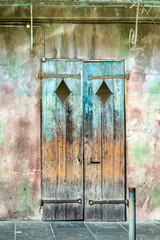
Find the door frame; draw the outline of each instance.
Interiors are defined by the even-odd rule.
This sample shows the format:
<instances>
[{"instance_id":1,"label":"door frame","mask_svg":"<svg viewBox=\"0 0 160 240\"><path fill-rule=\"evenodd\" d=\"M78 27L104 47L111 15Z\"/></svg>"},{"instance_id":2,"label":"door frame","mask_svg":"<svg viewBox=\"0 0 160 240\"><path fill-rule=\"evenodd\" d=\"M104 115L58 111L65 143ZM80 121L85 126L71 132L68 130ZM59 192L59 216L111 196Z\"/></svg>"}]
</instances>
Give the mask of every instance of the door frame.
<instances>
[{"instance_id":1,"label":"door frame","mask_svg":"<svg viewBox=\"0 0 160 240\"><path fill-rule=\"evenodd\" d=\"M111 58L113 59L95 59L97 60L89 59L70 59L72 58L64 59L63 58L57 59L53 59L49 58L44 61L42 60L44 59L40 59L40 71L38 75L38 77L40 81L40 87L39 85L40 91L40 152L41 172L41 198L40 203L41 207L43 205L42 200L42 179L43 181L42 174L42 127L42 121L43 123L42 116L42 78L40 77L42 73L42 64L47 61L60 60L78 61L82 61L82 63L83 67L85 63L93 62L119 62L119 61L123 62L124 66L124 74L126 74L126 60L124 59L117 59ZM126 80L124 77L124 165L125 169L124 174L124 193L125 201L127 198L127 150L126 131L126 118L127 120L126 111ZM84 66L81 72L82 72L81 80L82 82L82 94L83 92L82 101L82 105L83 117L82 121L83 125L82 130L82 136L83 158L83 217L82 221L85 221L85 183L84 185L85 177L85 168L84 149ZM126 205L124 209L125 221L127 221L127 214Z\"/></svg>"}]
</instances>

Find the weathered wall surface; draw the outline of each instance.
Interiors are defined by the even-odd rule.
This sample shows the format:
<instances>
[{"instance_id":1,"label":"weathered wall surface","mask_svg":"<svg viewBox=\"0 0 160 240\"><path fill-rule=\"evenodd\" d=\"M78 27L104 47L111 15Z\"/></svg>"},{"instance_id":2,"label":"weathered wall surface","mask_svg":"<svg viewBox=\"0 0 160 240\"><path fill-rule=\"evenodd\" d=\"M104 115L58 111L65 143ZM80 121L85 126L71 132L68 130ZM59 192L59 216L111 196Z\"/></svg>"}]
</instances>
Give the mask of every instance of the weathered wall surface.
<instances>
[{"instance_id":1,"label":"weathered wall surface","mask_svg":"<svg viewBox=\"0 0 160 240\"><path fill-rule=\"evenodd\" d=\"M97 59L120 59L122 58L126 60L126 70L130 72L130 80L126 82L126 113L127 121L126 125L127 137L127 186L137 187L137 219L160 219L160 140L160 72L159 68L160 60L160 40L159 33L154 25L139 25L139 29L137 49L131 52L128 47L128 38L129 30L134 25L128 24L85 24L57 23L55 24L42 24L45 30L46 42L46 58L53 58ZM0 219L41 219L41 215L39 212L39 202L41 195L41 188L40 127L40 81L37 76L40 70L40 58L42 55L41 29L34 29L34 52L30 53L30 32L24 28L0 28L0 162Z\"/></svg>"},{"instance_id":2,"label":"weathered wall surface","mask_svg":"<svg viewBox=\"0 0 160 240\"><path fill-rule=\"evenodd\" d=\"M0 101L0 158L1 162L0 173L0 205L1 219L23 218L24 219L38 217L38 210L39 204L37 201L40 197L40 134L39 95L39 81L36 80L39 66L39 60L34 56L30 55L29 47L29 38L23 29L1 29L0 30Z\"/></svg>"}]
</instances>

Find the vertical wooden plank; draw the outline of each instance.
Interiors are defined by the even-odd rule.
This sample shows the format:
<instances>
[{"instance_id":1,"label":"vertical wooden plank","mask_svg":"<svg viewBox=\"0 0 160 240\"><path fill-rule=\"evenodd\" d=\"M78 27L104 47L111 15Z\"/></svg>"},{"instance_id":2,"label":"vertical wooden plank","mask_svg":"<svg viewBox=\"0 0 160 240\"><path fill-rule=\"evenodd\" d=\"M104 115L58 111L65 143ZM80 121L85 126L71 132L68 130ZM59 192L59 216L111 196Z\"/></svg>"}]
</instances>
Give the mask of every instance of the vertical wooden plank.
<instances>
[{"instance_id":1,"label":"vertical wooden plank","mask_svg":"<svg viewBox=\"0 0 160 240\"><path fill-rule=\"evenodd\" d=\"M43 178L42 183L43 187L42 196L43 199L63 199L65 192L63 181L64 181L65 157L65 126L63 123L65 119L65 112L60 101L56 96L54 92L60 83L61 79L56 78L54 79L42 79L42 92L44 87L46 89L45 94L46 95L42 94L42 114L43 127L45 123L45 128L46 129L42 128L43 136L43 141L42 139L43 146L42 150L43 156L43 164L42 168ZM54 205L44 206L43 217L44 220L57 220L55 219L64 220L64 205L62 204L58 206ZM57 73L57 62L48 61L43 69L45 73L49 74L53 72ZM58 65L58 70L63 71L63 63L60 68ZM50 126L54 126L51 129ZM46 71L44 70L46 66ZM49 134L49 138L47 137Z\"/></svg>"},{"instance_id":2,"label":"vertical wooden plank","mask_svg":"<svg viewBox=\"0 0 160 240\"><path fill-rule=\"evenodd\" d=\"M125 190L124 185L125 187L124 170L125 166L124 153L124 79L115 79L114 82L114 163L115 166L114 171L115 171L114 178L114 198L124 199L125 197ZM125 220L125 206L123 205L115 205L115 221L119 218L123 220ZM122 64L123 63L117 62L118 63L115 62L112 67L113 69L113 74L124 74L124 68Z\"/></svg>"},{"instance_id":3,"label":"vertical wooden plank","mask_svg":"<svg viewBox=\"0 0 160 240\"><path fill-rule=\"evenodd\" d=\"M79 199L79 198L83 199L83 161L77 162L76 156L82 156L82 99L81 80L75 79L64 79L64 81L68 87L72 92L66 101L64 105L63 105L56 95L55 91L62 79L57 78L53 79L42 79L42 120L43 124L42 131L42 154L43 152L42 161L42 198L45 199L62 200ZM78 204L60 204L56 204L44 205L43 210L43 220L83 220L83 206ZM81 74L81 62L75 61L56 60L44 62L43 69L43 73L52 74ZM74 116L78 116L80 117L75 120Z\"/></svg>"},{"instance_id":4,"label":"vertical wooden plank","mask_svg":"<svg viewBox=\"0 0 160 240\"><path fill-rule=\"evenodd\" d=\"M113 120L114 114L114 88L113 79L107 79L105 81L112 93L112 94L105 105L103 109L103 161L103 173L102 171L103 177L103 183L102 181L103 189L103 199L111 200L114 199L114 147L114 141L113 137L114 129L114 124ZM114 205L103 205L103 221L112 221L114 214ZM104 66L104 75L112 75L112 62L106 63L105 61Z\"/></svg>"},{"instance_id":5,"label":"vertical wooden plank","mask_svg":"<svg viewBox=\"0 0 160 240\"><path fill-rule=\"evenodd\" d=\"M88 75L97 76L124 74L124 70L123 63L119 62L108 62L100 63L86 63L84 72L85 88L85 141L85 145L84 149L85 153L85 165L86 207L86 215L85 213L86 220L111 221L123 221L125 216L124 206L120 205L96 205L88 206L88 199L95 200L109 200L116 199L114 200L124 199L125 184L124 173L124 79L107 79L105 82L113 94L104 106L101 104L99 99L95 100L95 92L94 88L99 88L102 83L101 79L92 80L90 83L88 80ZM99 161L101 158L100 164L92 165L92 167L87 158L93 158L93 161Z\"/></svg>"},{"instance_id":6,"label":"vertical wooden plank","mask_svg":"<svg viewBox=\"0 0 160 240\"><path fill-rule=\"evenodd\" d=\"M100 221L102 216L101 211L101 206L97 205L89 206L89 200L101 200L101 159L102 155L101 148L101 104L99 100L96 95L96 93L100 86L103 80L98 81L96 80L88 81L88 76L91 75L93 76L102 75L101 71L100 64L91 63L87 63L84 70L85 92L84 90L85 97L84 108L85 112L84 133L84 147L85 169L85 190L86 204L85 219L87 220ZM90 162L100 162L100 164L94 164Z\"/></svg>"},{"instance_id":7,"label":"vertical wooden plank","mask_svg":"<svg viewBox=\"0 0 160 240\"><path fill-rule=\"evenodd\" d=\"M56 128L54 119L56 118L56 112L52 111L53 107L55 104L55 98L53 95L54 90L56 87L56 79L52 80L44 79L42 82L42 114L43 118L42 125L42 169L43 167L42 178L47 180L46 181L46 185L44 189L43 182L42 180L42 191L45 196L46 194L49 199L50 195L48 194L52 194L52 191L54 192L57 190L54 188L51 192L47 190L50 189L50 182L55 181L55 177L56 161L53 161L56 152L54 147L56 142L56 134L55 136ZM49 64L46 64L47 72L49 71ZM53 165L54 163L54 167L52 167Z\"/></svg>"},{"instance_id":8,"label":"vertical wooden plank","mask_svg":"<svg viewBox=\"0 0 160 240\"><path fill-rule=\"evenodd\" d=\"M125 189L124 168L124 79L114 79L108 81L108 87L112 83L112 87L110 87L113 92L113 96L111 96L105 107L106 119L104 118L106 129L104 127L104 138L106 139L104 142L104 167L103 171L104 179L104 187L106 184L107 191L104 191L104 199L124 199L125 197L124 193ZM116 221L121 220L122 222L125 218L125 209L124 205L104 205L103 210L103 217L104 221ZM109 75L124 74L123 62L116 62L111 64L110 73L106 73Z\"/></svg>"},{"instance_id":9,"label":"vertical wooden plank","mask_svg":"<svg viewBox=\"0 0 160 240\"><path fill-rule=\"evenodd\" d=\"M67 166L66 170L67 180L66 182L67 192L69 196L69 199L74 199L76 191L77 199L82 198L83 184L83 157L82 134L82 115L83 117L82 108L82 95L83 97L81 86L81 80L77 79L66 79L66 82L72 92L71 96L68 99L66 105L66 152ZM75 206L66 204L66 220L73 219L82 219L82 205L77 206L75 212ZM81 72L81 66L76 62L66 61L66 73L72 72L75 75L77 71Z\"/></svg>"}]
</instances>

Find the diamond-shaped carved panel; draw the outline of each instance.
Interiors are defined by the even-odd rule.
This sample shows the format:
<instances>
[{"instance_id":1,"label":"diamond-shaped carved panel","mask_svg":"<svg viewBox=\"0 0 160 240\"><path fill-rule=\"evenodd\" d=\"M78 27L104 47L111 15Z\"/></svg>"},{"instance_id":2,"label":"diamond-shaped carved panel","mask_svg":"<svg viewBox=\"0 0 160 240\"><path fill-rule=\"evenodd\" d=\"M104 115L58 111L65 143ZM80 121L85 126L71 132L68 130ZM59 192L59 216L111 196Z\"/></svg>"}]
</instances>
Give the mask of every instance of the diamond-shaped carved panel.
<instances>
[{"instance_id":1,"label":"diamond-shaped carved panel","mask_svg":"<svg viewBox=\"0 0 160 240\"><path fill-rule=\"evenodd\" d=\"M112 93L106 84L104 80L100 87L96 93L96 94L99 98L102 104L105 105L109 98L112 94Z\"/></svg>"},{"instance_id":2,"label":"diamond-shaped carved panel","mask_svg":"<svg viewBox=\"0 0 160 240\"><path fill-rule=\"evenodd\" d=\"M70 90L64 81L63 79L55 91L56 94L59 99L60 100L63 105L70 94L72 92Z\"/></svg>"}]
</instances>

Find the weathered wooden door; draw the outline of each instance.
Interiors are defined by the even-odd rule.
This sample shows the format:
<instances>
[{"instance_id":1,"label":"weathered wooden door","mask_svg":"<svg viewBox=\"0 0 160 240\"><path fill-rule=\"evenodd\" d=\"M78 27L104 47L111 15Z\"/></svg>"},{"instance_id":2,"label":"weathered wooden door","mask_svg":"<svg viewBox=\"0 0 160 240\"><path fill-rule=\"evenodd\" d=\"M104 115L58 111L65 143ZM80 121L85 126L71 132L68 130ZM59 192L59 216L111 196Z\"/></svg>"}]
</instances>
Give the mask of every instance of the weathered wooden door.
<instances>
[{"instance_id":1,"label":"weathered wooden door","mask_svg":"<svg viewBox=\"0 0 160 240\"><path fill-rule=\"evenodd\" d=\"M42 199L44 203L43 206L43 220L83 220L83 140L82 136L83 130L83 103L82 99L83 97L81 85L83 81L81 81L82 63L78 61L53 60L42 63L42 74L47 76L42 78Z\"/></svg>"},{"instance_id":2,"label":"weathered wooden door","mask_svg":"<svg viewBox=\"0 0 160 240\"><path fill-rule=\"evenodd\" d=\"M121 221L125 220L125 206L122 204L114 204L110 205L101 203L106 200L125 200L125 172L124 149L124 79L117 78L113 79L106 79L107 76L120 75L124 75L124 62L90 62L85 63L84 72L84 151L85 173L85 220L102 221ZM94 200L96 204L92 204Z\"/></svg>"},{"instance_id":3,"label":"weathered wooden door","mask_svg":"<svg viewBox=\"0 0 160 240\"><path fill-rule=\"evenodd\" d=\"M66 60L50 60L42 64L42 167L42 184L43 220L75 220L98 221L121 221L125 220L125 206L122 204L101 204L103 200L125 200L125 172L124 149L124 79L118 78L106 79L106 76L120 75L124 74L124 62L86 62Z\"/></svg>"}]
</instances>

